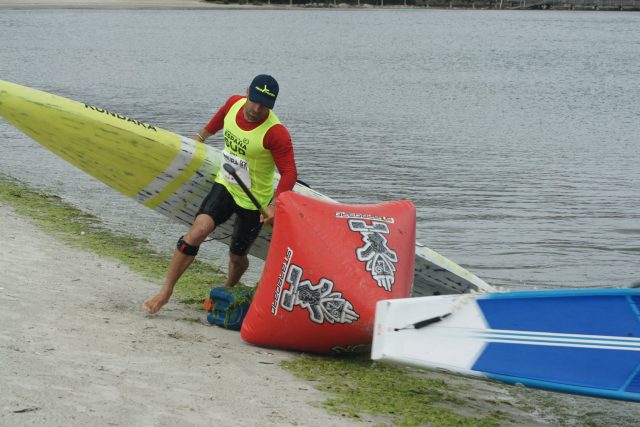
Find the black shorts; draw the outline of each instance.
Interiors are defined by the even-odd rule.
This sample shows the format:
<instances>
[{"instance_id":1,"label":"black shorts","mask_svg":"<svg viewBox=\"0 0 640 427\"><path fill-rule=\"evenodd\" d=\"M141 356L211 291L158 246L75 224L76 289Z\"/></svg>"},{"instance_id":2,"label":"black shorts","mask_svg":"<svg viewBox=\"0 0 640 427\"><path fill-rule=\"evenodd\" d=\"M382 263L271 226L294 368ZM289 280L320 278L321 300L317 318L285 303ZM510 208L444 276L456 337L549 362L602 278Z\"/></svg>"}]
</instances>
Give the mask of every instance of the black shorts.
<instances>
[{"instance_id":1,"label":"black shorts","mask_svg":"<svg viewBox=\"0 0 640 427\"><path fill-rule=\"evenodd\" d=\"M238 206L228 190L223 185L216 182L207 196L202 203L200 209L196 215L205 214L209 215L214 221L216 227L224 223L235 213L237 217L233 229L230 246L230 253L237 255L242 256L247 254L251 246L259 234L262 227L260 220L260 212L256 210L249 210Z\"/></svg>"}]
</instances>

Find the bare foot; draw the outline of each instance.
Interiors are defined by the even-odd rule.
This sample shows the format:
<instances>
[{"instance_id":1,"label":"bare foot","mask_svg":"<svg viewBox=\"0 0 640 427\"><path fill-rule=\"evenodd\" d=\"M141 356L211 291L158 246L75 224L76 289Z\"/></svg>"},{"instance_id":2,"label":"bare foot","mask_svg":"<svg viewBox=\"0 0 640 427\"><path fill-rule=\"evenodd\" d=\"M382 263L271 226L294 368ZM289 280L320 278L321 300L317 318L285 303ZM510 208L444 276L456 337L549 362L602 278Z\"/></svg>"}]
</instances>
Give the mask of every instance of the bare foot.
<instances>
[{"instance_id":1,"label":"bare foot","mask_svg":"<svg viewBox=\"0 0 640 427\"><path fill-rule=\"evenodd\" d=\"M169 297L166 297L164 293L160 293L147 300L143 304L143 308L150 314L155 314L169 301Z\"/></svg>"}]
</instances>

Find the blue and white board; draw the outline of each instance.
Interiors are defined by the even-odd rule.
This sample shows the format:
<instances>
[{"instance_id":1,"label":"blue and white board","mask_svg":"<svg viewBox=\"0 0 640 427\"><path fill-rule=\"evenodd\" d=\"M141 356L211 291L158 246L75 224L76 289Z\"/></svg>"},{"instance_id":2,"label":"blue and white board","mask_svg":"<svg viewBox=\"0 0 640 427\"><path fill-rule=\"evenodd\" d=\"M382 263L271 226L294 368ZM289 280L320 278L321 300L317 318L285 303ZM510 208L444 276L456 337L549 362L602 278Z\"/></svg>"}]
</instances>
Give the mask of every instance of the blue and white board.
<instances>
[{"instance_id":1,"label":"blue and white board","mask_svg":"<svg viewBox=\"0 0 640 427\"><path fill-rule=\"evenodd\" d=\"M446 371L535 388L607 398L640 401L640 289L619 289L558 290L436 296L382 301L377 303L372 353L372 359Z\"/></svg>"}]
</instances>

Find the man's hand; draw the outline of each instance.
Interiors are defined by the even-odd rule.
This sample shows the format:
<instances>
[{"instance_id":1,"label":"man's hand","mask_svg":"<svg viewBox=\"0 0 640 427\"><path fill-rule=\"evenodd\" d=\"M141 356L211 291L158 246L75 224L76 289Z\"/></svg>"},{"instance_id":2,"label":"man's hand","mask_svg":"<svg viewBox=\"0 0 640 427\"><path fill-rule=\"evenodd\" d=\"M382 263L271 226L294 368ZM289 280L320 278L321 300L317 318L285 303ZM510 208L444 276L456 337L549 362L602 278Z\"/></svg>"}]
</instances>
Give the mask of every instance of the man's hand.
<instances>
[{"instance_id":1,"label":"man's hand","mask_svg":"<svg viewBox=\"0 0 640 427\"><path fill-rule=\"evenodd\" d=\"M261 213L260 220L261 222L266 225L273 225L274 220L275 216L275 206L273 205L267 205L263 210L267 214L266 218L265 215Z\"/></svg>"},{"instance_id":2,"label":"man's hand","mask_svg":"<svg viewBox=\"0 0 640 427\"><path fill-rule=\"evenodd\" d=\"M197 142L201 142L204 143L207 137L209 137L211 134L203 128L202 130L192 137L193 140Z\"/></svg>"}]
</instances>

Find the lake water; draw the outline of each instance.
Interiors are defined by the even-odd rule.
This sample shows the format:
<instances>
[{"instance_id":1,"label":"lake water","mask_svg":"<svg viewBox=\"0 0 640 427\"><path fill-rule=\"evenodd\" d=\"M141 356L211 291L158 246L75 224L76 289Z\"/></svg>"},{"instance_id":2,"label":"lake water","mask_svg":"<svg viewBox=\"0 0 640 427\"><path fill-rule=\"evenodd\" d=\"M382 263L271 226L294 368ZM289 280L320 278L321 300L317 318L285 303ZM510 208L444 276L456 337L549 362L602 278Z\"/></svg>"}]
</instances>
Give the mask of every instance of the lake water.
<instances>
[{"instance_id":1,"label":"lake water","mask_svg":"<svg viewBox=\"0 0 640 427\"><path fill-rule=\"evenodd\" d=\"M418 240L495 285L512 288L619 287L640 280L640 114L640 14L528 11L375 10L356 11L318 10L0 10L0 78L90 103L189 136L199 129L231 93L242 93L253 75L264 72L274 74L282 85L276 111L292 133L301 180L343 202L378 202L407 197L418 207ZM169 252L182 229L75 171L3 122L0 126L0 172L60 195L81 208L97 214L112 227L150 238L158 248ZM226 248L212 244L207 255L226 265ZM248 280L259 278L261 264L255 261ZM220 147L219 137L210 143Z\"/></svg>"}]
</instances>

